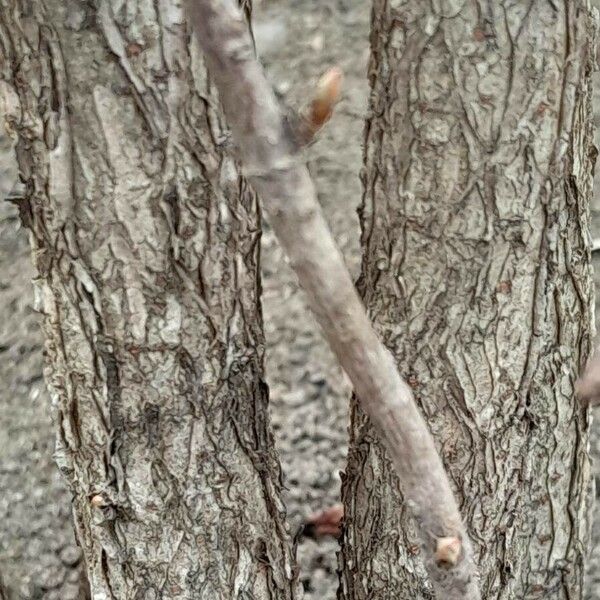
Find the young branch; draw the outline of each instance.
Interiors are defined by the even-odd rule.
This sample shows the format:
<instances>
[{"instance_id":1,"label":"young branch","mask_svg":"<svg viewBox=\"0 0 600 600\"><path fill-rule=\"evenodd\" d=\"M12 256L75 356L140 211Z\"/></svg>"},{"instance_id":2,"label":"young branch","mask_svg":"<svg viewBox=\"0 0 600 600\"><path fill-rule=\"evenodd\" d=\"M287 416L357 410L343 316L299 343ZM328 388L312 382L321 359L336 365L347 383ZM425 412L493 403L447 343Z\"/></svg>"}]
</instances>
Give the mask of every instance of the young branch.
<instances>
[{"instance_id":1,"label":"young branch","mask_svg":"<svg viewBox=\"0 0 600 600\"><path fill-rule=\"evenodd\" d=\"M233 0L188 0L193 27L205 55L211 75L218 89L225 114L238 147L246 175L261 199L272 227L287 254L327 339L354 386L355 392L384 440L398 475L404 495L419 528L425 565L438 598L448 600L476 600L480 598L472 549L440 458L408 385L400 377L393 358L374 332L320 208L312 181L299 153L298 143L282 115L276 99L255 56L246 24Z\"/></svg>"}]
</instances>

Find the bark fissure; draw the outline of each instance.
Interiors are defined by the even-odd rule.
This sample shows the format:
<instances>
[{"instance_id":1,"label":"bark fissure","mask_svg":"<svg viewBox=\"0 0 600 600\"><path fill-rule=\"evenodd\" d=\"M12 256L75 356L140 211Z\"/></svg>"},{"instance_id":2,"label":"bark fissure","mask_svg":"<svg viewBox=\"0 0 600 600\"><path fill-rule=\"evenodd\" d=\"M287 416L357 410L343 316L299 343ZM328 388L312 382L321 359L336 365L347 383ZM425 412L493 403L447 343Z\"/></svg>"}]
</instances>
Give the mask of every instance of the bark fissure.
<instances>
[{"instance_id":1,"label":"bark fissure","mask_svg":"<svg viewBox=\"0 0 600 600\"><path fill-rule=\"evenodd\" d=\"M19 134L19 164L28 191L38 307L44 314L47 361L46 375L57 423L57 462L73 493L77 535L84 552L94 598L250 598L291 600L299 596L280 494L281 476L268 423L267 388L263 381L264 342L259 304L258 247L260 228L256 198L241 177L227 147L228 135L199 52L191 44L182 7L166 0L30 3L27 12L18 0L0 0L0 78L19 100L9 118Z\"/></svg>"},{"instance_id":2,"label":"bark fissure","mask_svg":"<svg viewBox=\"0 0 600 600\"><path fill-rule=\"evenodd\" d=\"M395 0L376 0L372 14L371 113L366 126L364 192L361 210L363 257L360 289L376 326L403 371L413 373L413 389L440 449L477 549L483 598L580 598L588 524L588 413L574 402L574 380L590 350L592 312L587 202L591 188L590 74L593 56L593 24L585 1L506 3L479 3L471 0L437 5ZM342 580L341 599L386 599L391 587L399 597L429 598L433 595L419 556L409 552L416 539L385 450L369 436L370 424L355 400L352 417L350 456L343 491L348 519L341 556ZM370 519L380 522L380 536L371 537L359 525ZM437 32L423 51L414 52L432 31ZM417 62L406 73L406 57Z\"/></svg>"}]
</instances>

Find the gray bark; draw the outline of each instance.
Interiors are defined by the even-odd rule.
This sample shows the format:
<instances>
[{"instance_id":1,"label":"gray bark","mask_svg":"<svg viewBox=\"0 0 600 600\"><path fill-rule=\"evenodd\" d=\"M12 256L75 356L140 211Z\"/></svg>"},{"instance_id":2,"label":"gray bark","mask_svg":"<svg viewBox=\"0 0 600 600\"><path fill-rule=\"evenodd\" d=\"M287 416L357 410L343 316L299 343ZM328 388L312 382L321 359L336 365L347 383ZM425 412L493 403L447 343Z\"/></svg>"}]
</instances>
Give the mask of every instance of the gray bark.
<instances>
[{"instance_id":1,"label":"gray bark","mask_svg":"<svg viewBox=\"0 0 600 600\"><path fill-rule=\"evenodd\" d=\"M0 77L16 99L6 117L17 131L19 165L28 193L20 208L31 229L39 309L44 313L47 374L58 435L56 458L72 492L77 535L84 553L94 599L215 598L291 599L298 597L280 497L280 472L268 423L266 386L263 380L263 336L259 305L258 254L260 231L257 203L228 152L229 139L200 55L191 45L181 5L166 0L125 2L102 0L97 2L0 0Z\"/></svg>"},{"instance_id":2,"label":"gray bark","mask_svg":"<svg viewBox=\"0 0 600 600\"><path fill-rule=\"evenodd\" d=\"M588 217L594 159L590 114L590 74L593 67L593 26L585 0L510 2L375 0L373 9L370 112L365 131L364 203L361 210L363 261L360 289L374 322L409 381L436 440L475 546L483 599L580 599L589 523L588 411L574 400L574 382L591 349L593 315ZM425 575L413 523L406 512L389 459L356 399L353 403L350 455L343 490L347 519L341 556L343 600L434 597Z\"/></svg>"}]
</instances>

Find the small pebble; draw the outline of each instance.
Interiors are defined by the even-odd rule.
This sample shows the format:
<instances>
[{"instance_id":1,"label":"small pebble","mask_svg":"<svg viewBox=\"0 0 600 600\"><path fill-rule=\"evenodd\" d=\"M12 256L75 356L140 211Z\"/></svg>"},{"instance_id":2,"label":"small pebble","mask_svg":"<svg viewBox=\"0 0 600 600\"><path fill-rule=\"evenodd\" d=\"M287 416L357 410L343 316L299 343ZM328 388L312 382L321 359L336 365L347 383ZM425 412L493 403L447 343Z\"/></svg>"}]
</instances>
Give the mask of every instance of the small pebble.
<instances>
[{"instance_id":1,"label":"small pebble","mask_svg":"<svg viewBox=\"0 0 600 600\"><path fill-rule=\"evenodd\" d=\"M71 545L64 547L60 554L60 558L63 563L68 566L75 566L80 562L82 554L80 548L74 545Z\"/></svg>"}]
</instances>

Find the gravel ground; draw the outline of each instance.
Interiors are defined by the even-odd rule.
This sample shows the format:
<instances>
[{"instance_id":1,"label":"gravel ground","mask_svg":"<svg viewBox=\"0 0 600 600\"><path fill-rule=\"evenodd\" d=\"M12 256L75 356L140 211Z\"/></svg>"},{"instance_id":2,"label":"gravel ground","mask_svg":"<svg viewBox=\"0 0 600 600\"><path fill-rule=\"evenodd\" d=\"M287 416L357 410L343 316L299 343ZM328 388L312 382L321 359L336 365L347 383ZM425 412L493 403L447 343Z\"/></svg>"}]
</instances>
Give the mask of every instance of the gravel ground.
<instances>
[{"instance_id":1,"label":"gravel ground","mask_svg":"<svg viewBox=\"0 0 600 600\"><path fill-rule=\"evenodd\" d=\"M317 142L308 151L309 167L316 181L320 201L349 267L355 276L359 270L359 228L356 208L360 200L361 188L358 176L361 164L362 125L367 103L367 80L369 3L352 0L271 0L260 3L255 12L255 35L261 57L276 88L293 107L301 104L318 77L331 65L340 65L345 73L344 94L333 119ZM309 513L339 501L340 485L339 471L344 468L347 437L349 387L322 338L293 275L268 227L263 241L264 312L267 342L267 378L270 385L273 421L287 486L285 497L292 527L297 527ZM321 600L334 599L337 582L337 542L304 540L298 549L300 572L307 599Z\"/></svg>"},{"instance_id":2,"label":"gravel ground","mask_svg":"<svg viewBox=\"0 0 600 600\"><path fill-rule=\"evenodd\" d=\"M49 402L42 376L42 338L38 323L38 315L34 312L31 280L33 273L27 236L21 228L13 207L0 202L0 362L0 527L0 574L12 593L9 600L78 600L84 597L80 584L79 562L80 554L73 535L68 495L52 458L54 442L48 407Z\"/></svg>"},{"instance_id":3,"label":"gravel ground","mask_svg":"<svg viewBox=\"0 0 600 600\"><path fill-rule=\"evenodd\" d=\"M41 377L41 336L32 306L31 271L27 241L11 207L0 205L0 382L0 516L0 574L11 589L15 600L73 600L85 597L79 582L79 556L72 534L67 495L52 461L53 434L47 408L49 402ZM359 267L358 219L355 213L361 191L358 176L361 164L362 123L367 101L366 67L368 56L369 3L362 0L254 0L254 23L259 53L277 90L292 105L299 105L316 79L328 66L339 64L345 72L344 96L323 136L308 150L310 168L316 180L321 202L351 271L356 275ZM339 472L344 466L349 386L324 343L284 258L268 226L263 237L263 304L268 347L267 376L271 391L272 418L286 481L285 499L292 528L296 529L309 513L339 501ZM306 600L334 600L337 583L336 542L304 540L297 549ZM593 534L597 551L590 565L590 585L586 600L600 599L600 519ZM598 193L595 228L600 236L600 197ZM600 436L595 435L592 446L596 456L600 456ZM595 469L596 479L600 481L600 470ZM597 267L600 287L600 258Z\"/></svg>"}]
</instances>

